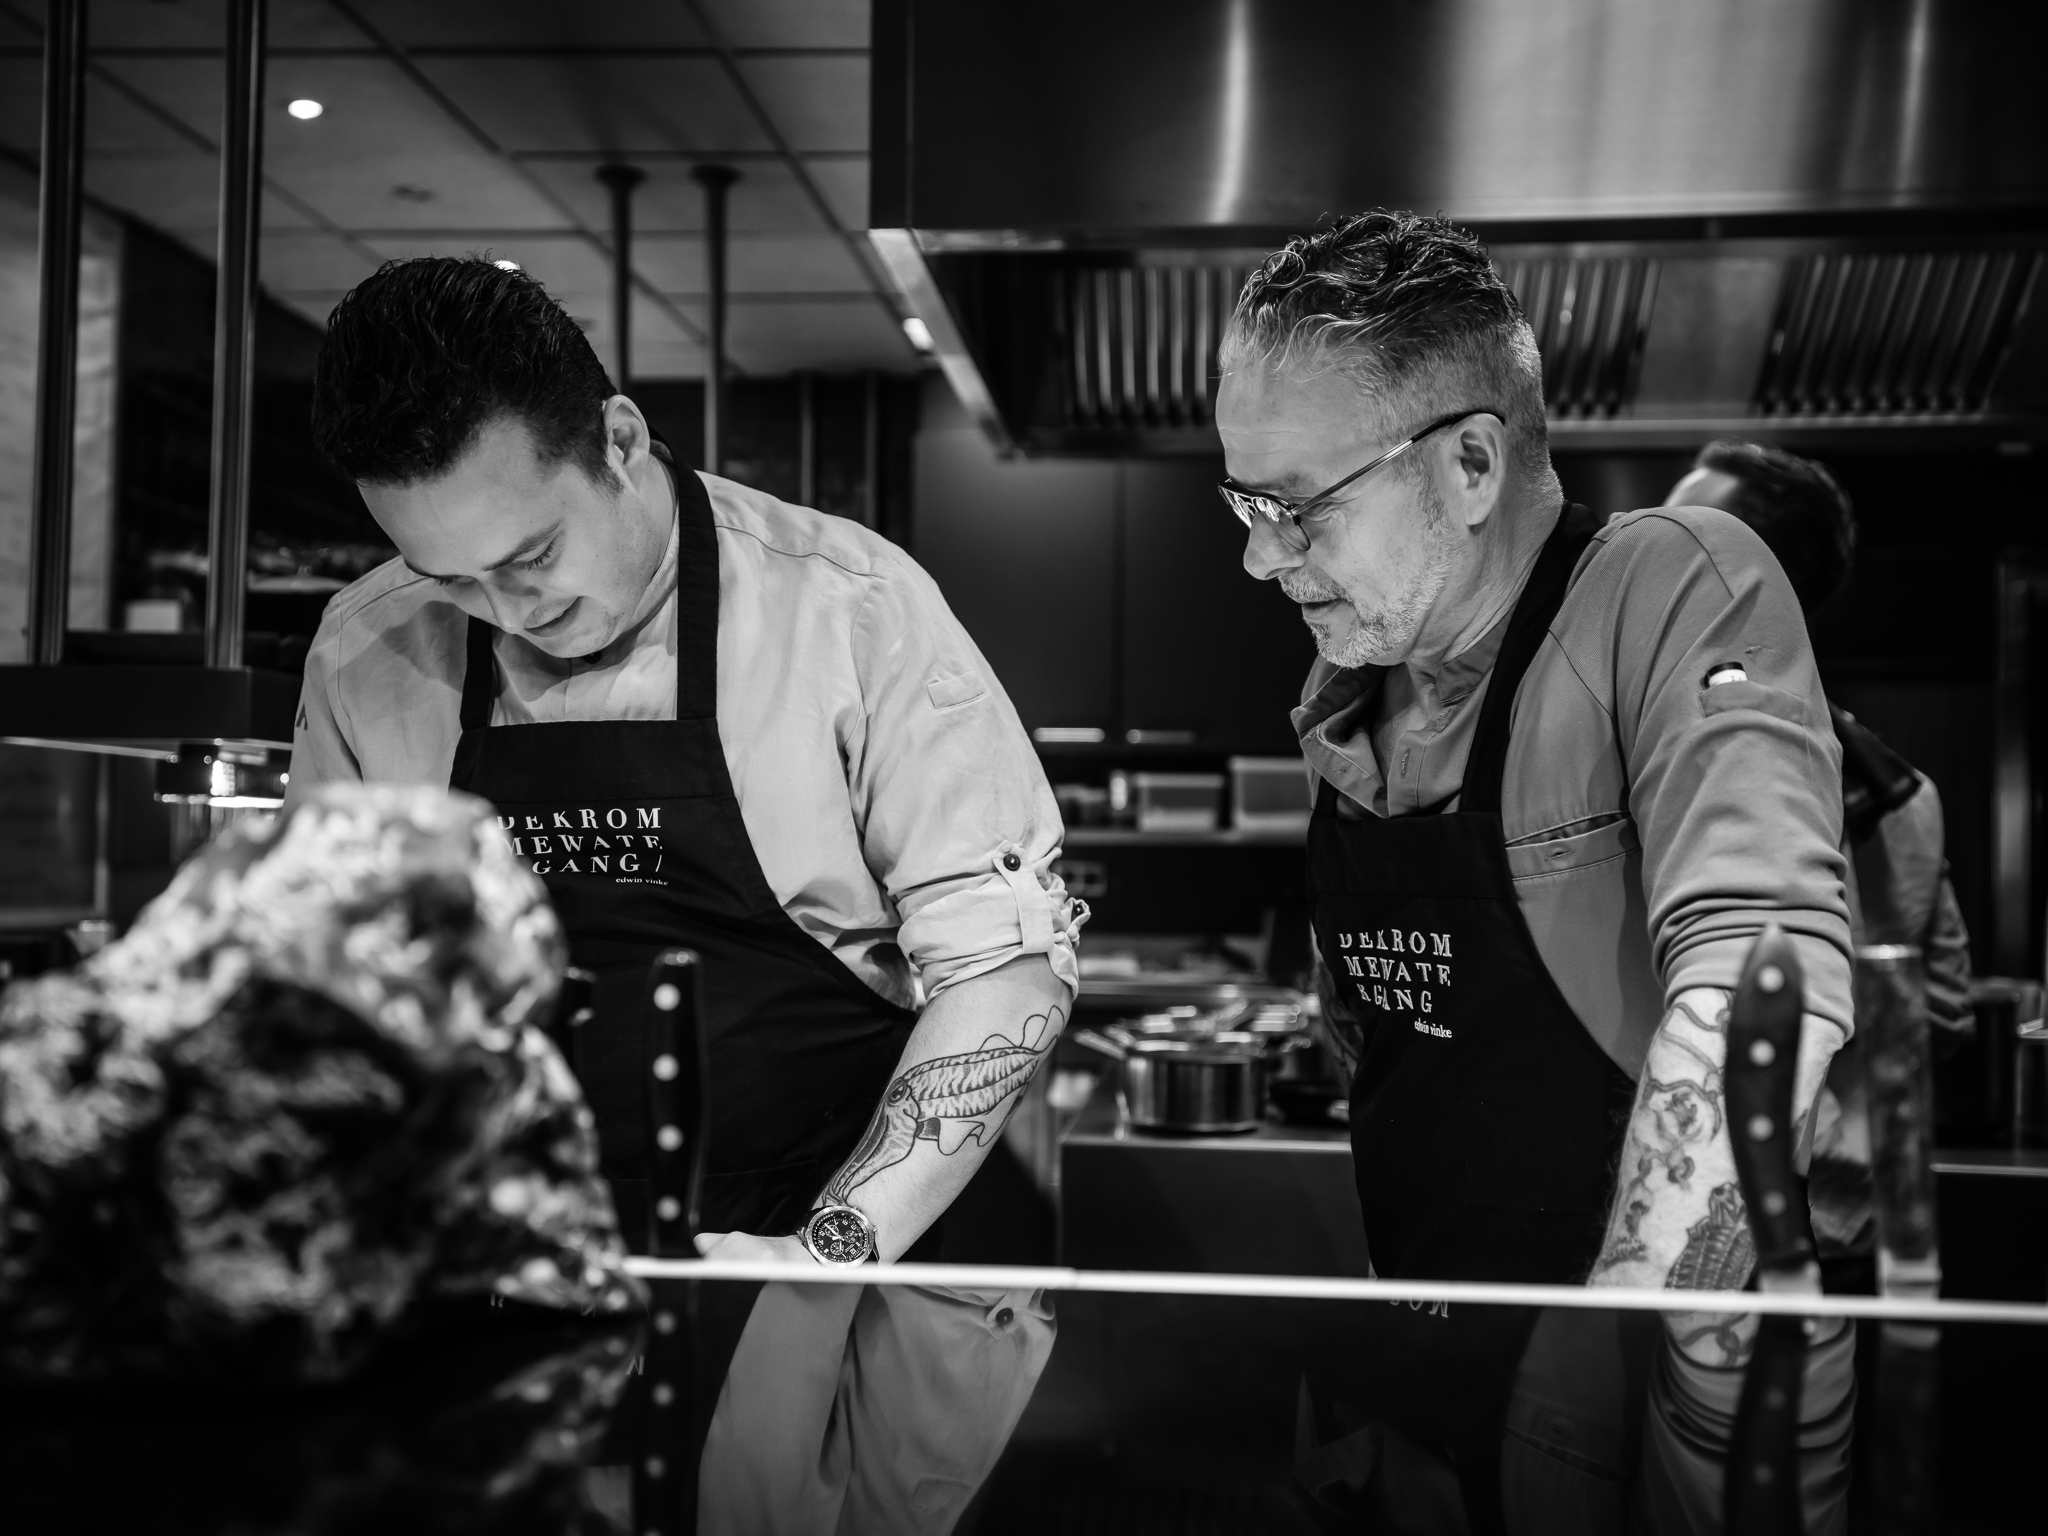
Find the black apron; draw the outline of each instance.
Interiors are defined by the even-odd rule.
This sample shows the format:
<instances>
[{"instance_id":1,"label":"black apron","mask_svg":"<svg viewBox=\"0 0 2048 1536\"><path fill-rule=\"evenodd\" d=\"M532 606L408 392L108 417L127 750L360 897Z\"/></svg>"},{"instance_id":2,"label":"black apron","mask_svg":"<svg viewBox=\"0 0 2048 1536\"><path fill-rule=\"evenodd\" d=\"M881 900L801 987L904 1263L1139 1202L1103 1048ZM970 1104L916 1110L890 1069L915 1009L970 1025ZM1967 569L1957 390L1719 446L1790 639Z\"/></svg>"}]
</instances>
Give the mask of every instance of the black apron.
<instances>
[{"instance_id":1,"label":"black apron","mask_svg":"<svg viewBox=\"0 0 2048 1536\"><path fill-rule=\"evenodd\" d=\"M491 624L471 618L459 740L449 785L492 801L517 852L542 876L568 937L572 960L599 978L594 1020L577 1032L575 1069L597 1123L602 1162L630 1245L646 1242L648 1132L642 1010L650 961L665 948L686 945L702 957L711 1103L702 1202L703 1229L777 1235L793 1231L862 1133L895 1068L916 1015L876 994L786 914L764 876L741 815L717 728L718 547L709 498L697 474L671 467L679 531L676 718L671 721L584 721L490 727L496 684Z\"/></svg>"},{"instance_id":2,"label":"black apron","mask_svg":"<svg viewBox=\"0 0 2048 1536\"><path fill-rule=\"evenodd\" d=\"M1500 807L1512 703L1592 532L1580 509L1566 509L1518 599L1485 695L1456 812L1340 820L1333 786L1323 783L1308 841L1317 938L1337 986L1365 1027L1350 1103L1356 1177L1374 1271L1383 1277L1580 1284L1597 1255L1634 1085L1593 1042L1548 972L1526 924L1511 880ZM1381 1420L1448 1453L1457 1465L1473 1530L1499 1529L1499 1441L1508 1392L1536 1311L1457 1304L1381 1311L1363 1316L1348 1388Z\"/></svg>"}]
</instances>

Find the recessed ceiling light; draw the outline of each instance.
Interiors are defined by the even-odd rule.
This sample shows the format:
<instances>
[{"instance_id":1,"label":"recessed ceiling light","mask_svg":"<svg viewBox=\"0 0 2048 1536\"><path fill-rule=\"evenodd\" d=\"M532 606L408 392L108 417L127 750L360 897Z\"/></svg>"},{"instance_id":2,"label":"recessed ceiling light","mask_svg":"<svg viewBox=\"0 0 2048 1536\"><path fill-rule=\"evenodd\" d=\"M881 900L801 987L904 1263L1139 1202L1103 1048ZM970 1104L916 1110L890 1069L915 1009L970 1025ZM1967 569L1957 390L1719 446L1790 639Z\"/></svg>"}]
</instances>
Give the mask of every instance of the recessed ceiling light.
<instances>
[{"instance_id":1,"label":"recessed ceiling light","mask_svg":"<svg viewBox=\"0 0 2048 1536\"><path fill-rule=\"evenodd\" d=\"M312 120L322 115L325 109L321 102L307 98L298 98L288 103L287 110L290 115L299 120Z\"/></svg>"},{"instance_id":2,"label":"recessed ceiling light","mask_svg":"<svg viewBox=\"0 0 2048 1536\"><path fill-rule=\"evenodd\" d=\"M517 271L521 270L518 263L509 259L500 258L493 261L493 265L505 271Z\"/></svg>"},{"instance_id":3,"label":"recessed ceiling light","mask_svg":"<svg viewBox=\"0 0 2048 1536\"><path fill-rule=\"evenodd\" d=\"M907 339L914 348L921 353L930 353L933 349L933 340L926 322L916 316L908 316L902 320L902 329Z\"/></svg>"}]
</instances>

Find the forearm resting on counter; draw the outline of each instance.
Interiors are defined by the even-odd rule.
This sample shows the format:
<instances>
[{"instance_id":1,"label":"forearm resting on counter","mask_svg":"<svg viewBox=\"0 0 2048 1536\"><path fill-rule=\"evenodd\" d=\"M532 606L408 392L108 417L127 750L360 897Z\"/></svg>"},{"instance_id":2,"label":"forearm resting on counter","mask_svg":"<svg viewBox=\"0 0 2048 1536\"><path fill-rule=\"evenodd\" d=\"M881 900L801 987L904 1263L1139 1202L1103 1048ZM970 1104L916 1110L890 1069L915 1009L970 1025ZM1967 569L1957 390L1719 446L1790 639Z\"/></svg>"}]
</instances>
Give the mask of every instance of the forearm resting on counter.
<instances>
[{"instance_id":1,"label":"forearm resting on counter","mask_svg":"<svg viewBox=\"0 0 2048 1536\"><path fill-rule=\"evenodd\" d=\"M860 1209L875 1225L880 1259L897 1259L944 1213L986 1157L1065 1025L1073 996L1042 955L1028 955L941 992L922 1013L862 1141L820 1196L821 1201L848 1204Z\"/></svg>"},{"instance_id":2,"label":"forearm resting on counter","mask_svg":"<svg viewBox=\"0 0 2048 1536\"><path fill-rule=\"evenodd\" d=\"M1605 1240L1589 1282L1594 1285L1739 1291L1754 1268L1755 1250L1732 1150L1724 1080L1730 993L1717 988L1693 988L1678 995L1661 1023L1646 1059L1618 1166L1617 1182ZM1754 1320L1718 1314L1666 1314L1674 1340L1687 1357L1706 1365L1735 1365L1747 1357ZM1795 1123L1799 1140L1832 1056L1844 1040L1841 1028L1831 1021L1809 1013L1803 1020L1795 1083Z\"/></svg>"}]
</instances>

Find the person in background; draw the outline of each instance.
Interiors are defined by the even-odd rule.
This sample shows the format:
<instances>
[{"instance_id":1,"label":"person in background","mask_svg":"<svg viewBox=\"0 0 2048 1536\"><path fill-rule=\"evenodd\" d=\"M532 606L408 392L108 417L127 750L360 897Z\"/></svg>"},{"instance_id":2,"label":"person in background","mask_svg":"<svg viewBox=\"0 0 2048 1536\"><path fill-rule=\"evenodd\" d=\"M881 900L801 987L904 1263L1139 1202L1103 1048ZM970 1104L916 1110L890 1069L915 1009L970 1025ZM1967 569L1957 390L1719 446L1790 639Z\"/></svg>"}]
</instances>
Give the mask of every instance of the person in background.
<instances>
[{"instance_id":1,"label":"person in background","mask_svg":"<svg viewBox=\"0 0 2048 1536\"><path fill-rule=\"evenodd\" d=\"M1942 806L1936 786L1832 699L1828 706L1843 754L1843 854L1854 944L1912 944L1924 951L1927 1012L1936 1055L1953 1048L1974 1031L1968 937L1945 862ZM1853 568L1857 531L1851 500L1824 466L1777 447L1721 439L1702 448L1691 471L1672 488L1665 505L1717 507L1743 520L1765 541L1783 568L1809 620L1842 593ZM1863 1289L1871 1288L1875 1245L1871 1204L1869 1135L1854 1037L1833 1061L1817 1108L1810 1192L1817 1241L1830 1272Z\"/></svg>"}]
</instances>

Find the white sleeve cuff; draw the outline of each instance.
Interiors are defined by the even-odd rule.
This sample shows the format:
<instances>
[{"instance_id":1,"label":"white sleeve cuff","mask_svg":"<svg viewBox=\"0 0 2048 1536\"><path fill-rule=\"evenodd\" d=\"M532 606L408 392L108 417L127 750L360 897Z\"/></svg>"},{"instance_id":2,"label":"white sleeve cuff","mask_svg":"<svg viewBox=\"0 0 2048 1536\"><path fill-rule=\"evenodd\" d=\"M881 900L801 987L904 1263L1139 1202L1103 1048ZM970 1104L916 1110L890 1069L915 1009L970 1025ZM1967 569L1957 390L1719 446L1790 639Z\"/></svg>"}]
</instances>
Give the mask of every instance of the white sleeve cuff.
<instances>
[{"instance_id":1,"label":"white sleeve cuff","mask_svg":"<svg viewBox=\"0 0 2048 1536\"><path fill-rule=\"evenodd\" d=\"M1078 935L1089 914L1086 904L1071 897L1052 867L1052 851L1034 862L1022 846L1006 840L989 857L989 874L924 906L904 922L897 941L918 970L928 999L953 985L994 970L1023 955L1043 954L1058 979L1078 993Z\"/></svg>"}]
</instances>

